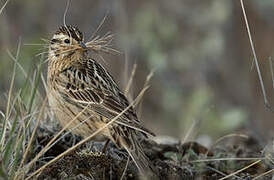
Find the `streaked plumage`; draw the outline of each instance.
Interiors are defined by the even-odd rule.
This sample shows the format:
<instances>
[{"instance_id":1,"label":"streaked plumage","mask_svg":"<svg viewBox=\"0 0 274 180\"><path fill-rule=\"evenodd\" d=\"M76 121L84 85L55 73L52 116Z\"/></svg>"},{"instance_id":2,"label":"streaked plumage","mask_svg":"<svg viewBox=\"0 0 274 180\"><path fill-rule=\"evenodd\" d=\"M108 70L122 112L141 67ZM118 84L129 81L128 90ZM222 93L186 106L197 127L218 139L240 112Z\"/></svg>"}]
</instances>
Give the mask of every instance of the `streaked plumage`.
<instances>
[{"instance_id":1,"label":"streaked plumage","mask_svg":"<svg viewBox=\"0 0 274 180\"><path fill-rule=\"evenodd\" d=\"M61 125L64 126L78 115L77 120L76 119L69 128L80 126L72 131L84 137L91 135L94 131L103 126L129 106L128 100L120 90L116 83L106 69L95 60L90 58L87 53L87 49L83 43L83 35L76 27L70 26L62 26L54 35L49 46L48 86L49 92L49 103ZM102 131L96 138L101 140L108 139L112 140L119 148L125 148L133 159L139 169L143 173L147 173L153 168L144 154L138 140L139 135L152 135L154 134L144 128L138 119L134 109L131 106L120 118ZM84 109L86 110L81 114L77 115Z\"/></svg>"}]
</instances>

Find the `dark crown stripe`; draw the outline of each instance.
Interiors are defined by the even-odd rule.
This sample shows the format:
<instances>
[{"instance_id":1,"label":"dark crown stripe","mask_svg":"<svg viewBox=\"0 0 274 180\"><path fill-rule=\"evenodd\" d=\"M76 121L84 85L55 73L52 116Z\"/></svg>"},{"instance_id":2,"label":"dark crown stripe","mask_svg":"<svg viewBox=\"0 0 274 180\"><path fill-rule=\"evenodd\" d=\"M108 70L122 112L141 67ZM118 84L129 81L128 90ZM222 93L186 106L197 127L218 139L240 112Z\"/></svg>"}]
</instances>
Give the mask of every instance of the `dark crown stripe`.
<instances>
[{"instance_id":1,"label":"dark crown stripe","mask_svg":"<svg viewBox=\"0 0 274 180\"><path fill-rule=\"evenodd\" d=\"M69 26L63 26L59 27L58 31L55 33L58 34L62 33L67 35L71 37L77 41L82 41L83 39L83 35L81 31L75 26L67 25Z\"/></svg>"}]
</instances>

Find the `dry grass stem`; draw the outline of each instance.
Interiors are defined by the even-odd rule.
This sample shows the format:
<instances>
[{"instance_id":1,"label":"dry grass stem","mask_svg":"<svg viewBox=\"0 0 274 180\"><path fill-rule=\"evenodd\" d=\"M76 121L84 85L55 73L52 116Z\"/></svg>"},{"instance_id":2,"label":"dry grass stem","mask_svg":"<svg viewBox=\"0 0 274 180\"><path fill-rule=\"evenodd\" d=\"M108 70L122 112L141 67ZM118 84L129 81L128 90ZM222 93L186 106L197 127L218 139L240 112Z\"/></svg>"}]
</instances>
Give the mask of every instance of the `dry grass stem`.
<instances>
[{"instance_id":1,"label":"dry grass stem","mask_svg":"<svg viewBox=\"0 0 274 180\"><path fill-rule=\"evenodd\" d=\"M128 97L130 88L132 84L133 80L134 77L136 72L137 66L136 62L133 66L130 77L128 81L127 85L124 92L126 97Z\"/></svg>"},{"instance_id":2,"label":"dry grass stem","mask_svg":"<svg viewBox=\"0 0 274 180\"><path fill-rule=\"evenodd\" d=\"M0 14L1 14L9 1L10 0L7 0L1 8L0 10Z\"/></svg>"},{"instance_id":3,"label":"dry grass stem","mask_svg":"<svg viewBox=\"0 0 274 180\"><path fill-rule=\"evenodd\" d=\"M242 10L244 18L247 31L250 43L251 48L253 55L256 67L259 79L259 80L261 87L262 93L264 98L264 102L265 106L273 112L274 112L274 111L268 101L265 89L263 80L260 69L256 53L254 45L251 34L247 17L245 10L244 3L243 5L243 0L240 0Z\"/></svg>"},{"instance_id":4,"label":"dry grass stem","mask_svg":"<svg viewBox=\"0 0 274 180\"><path fill-rule=\"evenodd\" d=\"M35 89L35 83L33 81L32 82L30 78L28 78L28 76L26 72L22 66L18 61L16 57L15 58L9 50L7 50L7 52L10 57L14 62L19 69L20 69L24 76L24 77L28 79L33 89L34 87ZM38 95L41 101L43 100L42 96L38 88L36 93L38 94ZM35 77L35 76L36 75L32 76Z\"/></svg>"},{"instance_id":5,"label":"dry grass stem","mask_svg":"<svg viewBox=\"0 0 274 180\"><path fill-rule=\"evenodd\" d=\"M222 161L244 161L259 160L264 160L267 158L213 158L211 159L204 159L189 161L190 163L194 163L207 162Z\"/></svg>"},{"instance_id":6,"label":"dry grass stem","mask_svg":"<svg viewBox=\"0 0 274 180\"><path fill-rule=\"evenodd\" d=\"M65 131L74 121L76 121L79 116L85 111L86 111L89 106L87 106L79 113L65 126L54 136L42 150L27 164L28 169L29 168L44 154L55 141L57 138L58 137L59 137L61 133Z\"/></svg>"},{"instance_id":7,"label":"dry grass stem","mask_svg":"<svg viewBox=\"0 0 274 180\"><path fill-rule=\"evenodd\" d=\"M100 29L104 23L107 17L107 13L102 20L97 28L92 34L88 40L89 41L93 39L96 34Z\"/></svg>"},{"instance_id":8,"label":"dry grass stem","mask_svg":"<svg viewBox=\"0 0 274 180\"><path fill-rule=\"evenodd\" d=\"M90 41L86 42L86 46L91 50L99 54L100 53L115 54L121 54L121 52L115 49L111 48L112 43L114 35L109 32L107 33L101 37L100 36L96 36L92 39Z\"/></svg>"},{"instance_id":9,"label":"dry grass stem","mask_svg":"<svg viewBox=\"0 0 274 180\"><path fill-rule=\"evenodd\" d=\"M11 99L14 83L16 73L16 69L17 65L15 64L14 63L13 74L12 72L12 77L9 90L8 94L8 98L6 108L5 117L3 125L2 137L0 141L1 146L0 148L0 152L3 152L4 147L5 143L4 140L5 142L5 136L7 128L8 123L6 122L8 122L8 118L10 113L11 103ZM20 51L21 42L20 39L17 47L16 58L15 57L17 63L18 59Z\"/></svg>"},{"instance_id":10,"label":"dry grass stem","mask_svg":"<svg viewBox=\"0 0 274 180\"><path fill-rule=\"evenodd\" d=\"M274 173L274 169L272 169L259 175L252 179L255 180L260 179L264 176L271 173ZM273 176L272 177L273 179Z\"/></svg>"},{"instance_id":11,"label":"dry grass stem","mask_svg":"<svg viewBox=\"0 0 274 180\"><path fill-rule=\"evenodd\" d=\"M272 81L272 87L274 90L274 78L273 65L271 57L269 57L269 62L271 75Z\"/></svg>"},{"instance_id":12,"label":"dry grass stem","mask_svg":"<svg viewBox=\"0 0 274 180\"><path fill-rule=\"evenodd\" d=\"M223 180L232 177L230 176L234 176L239 173L255 165L256 164L257 164L263 160L258 160L245 167L239 170L228 175L224 177L219 179L219 180Z\"/></svg>"},{"instance_id":13,"label":"dry grass stem","mask_svg":"<svg viewBox=\"0 0 274 180\"><path fill-rule=\"evenodd\" d=\"M196 126L198 122L196 119L194 122L193 120L193 124L192 122L190 129L189 127L188 130L182 142L180 143L184 144L190 136L193 131L195 126Z\"/></svg>"},{"instance_id":14,"label":"dry grass stem","mask_svg":"<svg viewBox=\"0 0 274 180\"><path fill-rule=\"evenodd\" d=\"M120 179L120 180L124 180L122 179L124 178L126 174L126 170L127 170L130 158L130 157L129 155L124 169L124 170L122 175Z\"/></svg>"},{"instance_id":15,"label":"dry grass stem","mask_svg":"<svg viewBox=\"0 0 274 180\"><path fill-rule=\"evenodd\" d=\"M153 70L147 75L146 80L144 84L143 88L148 87L149 87L149 83L154 74L154 70ZM137 101L136 102L134 105L135 108L138 104L139 105L138 110L139 114L142 114L142 97Z\"/></svg>"},{"instance_id":16,"label":"dry grass stem","mask_svg":"<svg viewBox=\"0 0 274 180\"><path fill-rule=\"evenodd\" d=\"M43 102L40 112L37 119L36 120L35 126L32 132L32 134L30 140L29 139L28 144L25 152L23 156L23 160L22 158L21 163L18 169L22 169L21 168L23 165L26 159L27 155L30 150L30 148L31 146L35 135L40 121L42 118L42 116L44 113L47 101L47 97L46 97Z\"/></svg>"}]
</instances>

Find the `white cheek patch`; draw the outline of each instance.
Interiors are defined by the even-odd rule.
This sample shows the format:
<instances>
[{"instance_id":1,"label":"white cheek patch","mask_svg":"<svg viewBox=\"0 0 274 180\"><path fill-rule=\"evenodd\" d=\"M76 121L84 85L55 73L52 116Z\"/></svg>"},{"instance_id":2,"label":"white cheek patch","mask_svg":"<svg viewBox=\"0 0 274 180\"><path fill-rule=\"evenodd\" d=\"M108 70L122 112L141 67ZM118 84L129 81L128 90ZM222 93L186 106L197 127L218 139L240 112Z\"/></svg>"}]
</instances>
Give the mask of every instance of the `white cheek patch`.
<instances>
[{"instance_id":1,"label":"white cheek patch","mask_svg":"<svg viewBox=\"0 0 274 180\"><path fill-rule=\"evenodd\" d=\"M60 43L64 44L66 44L62 42L66 39L69 39L70 41L70 43L68 44L72 45L74 41L75 44L75 40L71 37L67 35L61 33L59 34L55 34L53 37L53 39L57 39L63 41ZM67 43L66 45L68 45Z\"/></svg>"},{"instance_id":2,"label":"white cheek patch","mask_svg":"<svg viewBox=\"0 0 274 180\"><path fill-rule=\"evenodd\" d=\"M72 44L77 44L77 40L76 42L72 37L69 37L68 35L61 33L57 34L54 34L52 38L52 40L56 39L57 40L56 43L51 44L49 50L49 56L55 59L55 58L59 58L63 59L66 56L72 53L71 52L70 50L74 50L76 48L72 46L74 45ZM70 41L70 43L69 44L64 42L65 39L69 39Z\"/></svg>"},{"instance_id":3,"label":"white cheek patch","mask_svg":"<svg viewBox=\"0 0 274 180\"><path fill-rule=\"evenodd\" d=\"M53 39L58 39L62 40L67 38L67 36L63 34L55 34L53 37Z\"/></svg>"}]
</instances>

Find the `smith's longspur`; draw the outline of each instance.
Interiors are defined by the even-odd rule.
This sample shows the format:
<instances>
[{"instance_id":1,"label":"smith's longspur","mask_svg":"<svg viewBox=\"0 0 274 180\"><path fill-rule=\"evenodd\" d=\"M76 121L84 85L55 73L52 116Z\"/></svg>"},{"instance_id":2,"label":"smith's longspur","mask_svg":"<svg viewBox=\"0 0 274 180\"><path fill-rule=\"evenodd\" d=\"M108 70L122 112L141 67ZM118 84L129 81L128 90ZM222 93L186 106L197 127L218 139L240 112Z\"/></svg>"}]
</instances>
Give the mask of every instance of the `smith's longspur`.
<instances>
[{"instance_id":1,"label":"smith's longspur","mask_svg":"<svg viewBox=\"0 0 274 180\"><path fill-rule=\"evenodd\" d=\"M57 32L53 36L49 45L49 54L48 75L47 79L48 87L48 95L50 107L54 112L61 125L64 126L74 119L69 128L75 133L84 137L90 136L93 132L106 125L112 119L129 106L129 102L123 93L119 88L108 71L100 64L89 56L89 50L83 40L83 35L76 26L61 26ZM96 139L103 140L112 140L118 148L125 148L135 163L141 173L145 174L152 171L153 167L143 152L142 148L138 141L140 136L154 135L150 131L144 128L138 119L134 109L131 107L115 121L106 128L102 130Z\"/></svg>"}]
</instances>

